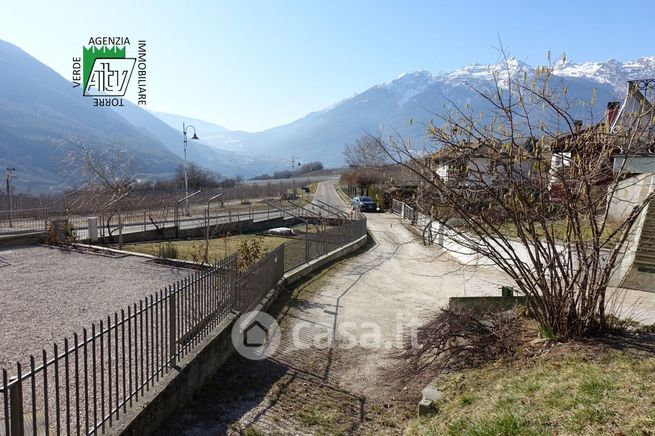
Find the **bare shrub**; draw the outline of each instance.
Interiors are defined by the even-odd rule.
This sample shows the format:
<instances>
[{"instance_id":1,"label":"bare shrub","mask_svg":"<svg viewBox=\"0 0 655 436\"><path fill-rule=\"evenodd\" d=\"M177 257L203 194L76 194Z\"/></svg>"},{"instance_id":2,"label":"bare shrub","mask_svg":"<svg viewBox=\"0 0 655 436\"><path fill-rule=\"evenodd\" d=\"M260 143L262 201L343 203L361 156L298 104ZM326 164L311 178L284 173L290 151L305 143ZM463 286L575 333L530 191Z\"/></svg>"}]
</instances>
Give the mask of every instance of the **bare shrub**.
<instances>
[{"instance_id":1,"label":"bare shrub","mask_svg":"<svg viewBox=\"0 0 655 436\"><path fill-rule=\"evenodd\" d=\"M529 73L519 68L502 53L504 66L490 71L496 85L484 90L470 83L481 107L459 106L451 101L447 113L436 115L426 131L431 142L419 149L397 136L386 141L373 137L394 161L418 175L421 180L416 200L424 211L430 211L449 240L492 262L515 282L517 291L527 297L531 312L546 331L564 340L591 334L608 333L608 286L635 225L655 194L651 192L642 199L634 202L622 218L610 219L608 206L621 191L621 183L630 171L627 165L631 158L647 152L654 142L650 134L655 105L646 102L624 110L615 118L608 113L601 119L593 118L593 94L587 102L568 99L566 87L555 79L559 60ZM631 84L628 100L643 101L637 88ZM585 113L589 115L585 122L577 119Z\"/></svg>"},{"instance_id":2,"label":"bare shrub","mask_svg":"<svg viewBox=\"0 0 655 436\"><path fill-rule=\"evenodd\" d=\"M206 241L193 241L192 244L190 254L193 262L200 264L204 264L208 263L208 240Z\"/></svg>"},{"instance_id":3,"label":"bare shrub","mask_svg":"<svg viewBox=\"0 0 655 436\"><path fill-rule=\"evenodd\" d=\"M237 249L238 257L238 270L242 272L246 271L259 260L262 254L262 250L263 238L256 238L258 239L245 240L240 242Z\"/></svg>"},{"instance_id":4,"label":"bare shrub","mask_svg":"<svg viewBox=\"0 0 655 436\"><path fill-rule=\"evenodd\" d=\"M55 220L48 224L46 242L49 245L58 245L66 243L74 243L76 240L75 230L73 225L67 220Z\"/></svg>"},{"instance_id":5,"label":"bare shrub","mask_svg":"<svg viewBox=\"0 0 655 436\"><path fill-rule=\"evenodd\" d=\"M166 242L165 244L159 244L159 250L158 257L162 258L171 259L178 259L179 253L177 247L174 243L170 242Z\"/></svg>"},{"instance_id":6,"label":"bare shrub","mask_svg":"<svg viewBox=\"0 0 655 436\"><path fill-rule=\"evenodd\" d=\"M452 364L467 366L495 360L502 356L509 356L516 352L520 343L519 336L522 329L522 318L513 310L498 312L481 309L465 307L456 309L444 309L428 322L419 328L415 339L408 338L401 356L407 360L413 373L419 373L429 369L439 371Z\"/></svg>"}]
</instances>

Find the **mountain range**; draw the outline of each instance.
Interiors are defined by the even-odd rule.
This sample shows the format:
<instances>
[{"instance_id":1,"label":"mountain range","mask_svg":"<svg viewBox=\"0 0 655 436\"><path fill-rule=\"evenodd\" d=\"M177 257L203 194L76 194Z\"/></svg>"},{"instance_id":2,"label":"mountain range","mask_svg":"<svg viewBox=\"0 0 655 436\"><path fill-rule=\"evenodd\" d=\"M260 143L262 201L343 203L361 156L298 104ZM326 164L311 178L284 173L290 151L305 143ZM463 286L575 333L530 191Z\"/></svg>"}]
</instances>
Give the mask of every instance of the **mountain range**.
<instances>
[{"instance_id":1,"label":"mountain range","mask_svg":"<svg viewBox=\"0 0 655 436\"><path fill-rule=\"evenodd\" d=\"M366 132L397 134L418 144L425 142L425 126L434 115L442 113L447 105L456 104L463 108L465 104L482 111L486 104L472 88L491 88L493 84L492 71L505 68L505 64L489 65L474 64L450 72L433 74L423 70L402 74L396 79L370 88L320 111L311 113L300 119L285 125L255 133L232 131L222 128L211 144L216 147L232 150L246 150L256 154L274 153L281 156L294 155L310 160L320 160L328 166L343 165L342 149L345 143L352 141ZM622 100L626 94L628 80L643 78L655 78L655 57L644 57L637 60L622 63L613 59L603 62L574 63L569 61L557 63L553 79L568 89L567 96L570 101L587 102L572 109L572 113L585 120L589 118L589 102L596 101L592 107L596 120L604 115L606 104L610 101ZM536 68L511 57L506 64L512 72L525 71L527 75L533 75Z\"/></svg>"},{"instance_id":2,"label":"mountain range","mask_svg":"<svg viewBox=\"0 0 655 436\"><path fill-rule=\"evenodd\" d=\"M98 147L112 145L134 155L139 177L158 178L170 176L183 161L182 122L194 124L200 141L189 141L188 159L225 176L241 175L248 177L288 167L291 154L305 161L321 160L326 167L343 165L343 146L366 132L395 133L418 144L424 141L425 124L449 104L469 104L475 108L484 108L484 103L472 88L491 87L491 72L500 65L470 65L451 72L434 74L422 70L402 74L394 80L374 86L322 110L314 112L288 124L258 132L233 131L207 120L194 119L181 115L147 111L126 101L124 108L94 108L69 81L16 46L0 40L0 168L16 167L20 189L56 191L79 182L75 174L63 174L60 162L66 153L75 150L75 143ZM556 78L567 86L569 99L590 101L595 92L594 113L602 116L606 102L623 99L629 79L655 78L655 57L646 57L633 61L621 62L614 60L581 63L563 62L555 69ZM508 59L510 68L532 74L534 68L516 59ZM589 108L579 109L588 115Z\"/></svg>"},{"instance_id":3,"label":"mountain range","mask_svg":"<svg viewBox=\"0 0 655 436\"><path fill-rule=\"evenodd\" d=\"M76 153L83 146L90 148L115 148L134 157L135 171L140 178L151 179L170 177L183 161L183 137L181 131L181 123L173 128L149 112L124 99L125 107L109 108L92 107L90 99L82 97L79 89L74 89L69 81L16 46L0 39L0 170L9 167L16 168L16 185L19 190L48 191L57 192L80 183L80 175L70 171L65 159L70 152ZM281 160L268 157L259 158L247 152L238 153L212 147L200 141L189 141L188 159L220 174L233 177L238 174L247 177L271 171L282 166Z\"/></svg>"}]
</instances>

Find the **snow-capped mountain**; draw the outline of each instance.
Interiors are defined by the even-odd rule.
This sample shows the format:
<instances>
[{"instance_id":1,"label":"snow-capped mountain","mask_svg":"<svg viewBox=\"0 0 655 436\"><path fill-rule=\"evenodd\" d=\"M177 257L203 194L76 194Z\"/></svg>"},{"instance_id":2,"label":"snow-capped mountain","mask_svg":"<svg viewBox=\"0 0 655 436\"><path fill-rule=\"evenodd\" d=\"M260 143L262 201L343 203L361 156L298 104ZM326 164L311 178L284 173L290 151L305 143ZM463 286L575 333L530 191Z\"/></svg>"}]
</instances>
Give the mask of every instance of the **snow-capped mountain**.
<instances>
[{"instance_id":1,"label":"snow-capped mountain","mask_svg":"<svg viewBox=\"0 0 655 436\"><path fill-rule=\"evenodd\" d=\"M571 62L566 62L556 66L555 73L561 77L569 77L584 78L599 83L610 84L618 93L625 93L627 89L627 81L631 80L655 77L655 57L644 57L639 59L622 63L613 59L610 59L604 62L587 62L579 64Z\"/></svg>"},{"instance_id":2,"label":"snow-capped mountain","mask_svg":"<svg viewBox=\"0 0 655 436\"><path fill-rule=\"evenodd\" d=\"M494 73L506 75L509 71L510 75L515 75L523 71L530 73L534 71L532 67L525 63L515 58L509 58L506 62L489 65L474 64L469 66L465 66L450 73L440 75L443 79L452 81L471 80L475 79L482 80L492 80Z\"/></svg>"},{"instance_id":3,"label":"snow-capped mountain","mask_svg":"<svg viewBox=\"0 0 655 436\"><path fill-rule=\"evenodd\" d=\"M236 132L223 132L230 141L225 147L236 147L256 153L281 156L294 155L309 160L321 160L327 165L343 165L342 146L367 132L397 133L417 144L425 141L425 126L435 115L443 112L448 104L453 103L460 105L468 104L477 111L485 111L485 104L472 88L492 88L493 71L505 74L506 65L512 74L524 72L529 75L534 74L535 67L515 58L510 58L505 62L494 65L473 64L450 72L431 73L424 70L401 74L397 79L377 85L288 124L256 133ZM604 62L575 63L570 61L556 63L554 71L557 80L567 87L567 96L571 101L590 102L595 94L594 118L598 119L603 116L607 102L621 100L625 95L628 80L643 78L655 78L655 57L645 57L622 63L612 59ZM580 119L587 119L589 115L589 105L579 107Z\"/></svg>"}]
</instances>

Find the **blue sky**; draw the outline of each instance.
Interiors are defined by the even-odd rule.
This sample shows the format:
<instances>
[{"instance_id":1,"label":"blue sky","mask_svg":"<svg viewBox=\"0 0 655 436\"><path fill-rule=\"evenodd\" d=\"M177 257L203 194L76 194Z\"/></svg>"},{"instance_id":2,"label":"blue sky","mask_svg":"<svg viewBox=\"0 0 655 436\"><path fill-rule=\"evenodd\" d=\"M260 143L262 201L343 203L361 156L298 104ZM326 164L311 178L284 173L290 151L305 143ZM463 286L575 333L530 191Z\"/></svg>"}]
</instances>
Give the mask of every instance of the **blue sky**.
<instances>
[{"instance_id":1,"label":"blue sky","mask_svg":"<svg viewBox=\"0 0 655 436\"><path fill-rule=\"evenodd\" d=\"M150 109L182 114L207 120L232 129L256 131L289 122L381 82L392 80L403 72L424 69L434 72L447 71L472 63L494 63L497 59L498 34L513 56L534 65L544 63L548 49L557 55L566 52L569 59L577 62L614 58L622 61L655 54L652 30L655 5L654 1L552 1L548 2L512 1L458 1L322 0L236 1L60 1L2 0L0 7L0 38L17 45L67 78L71 75L71 57L78 55L90 36L127 36L134 41L144 37L148 42L148 105Z\"/></svg>"}]
</instances>

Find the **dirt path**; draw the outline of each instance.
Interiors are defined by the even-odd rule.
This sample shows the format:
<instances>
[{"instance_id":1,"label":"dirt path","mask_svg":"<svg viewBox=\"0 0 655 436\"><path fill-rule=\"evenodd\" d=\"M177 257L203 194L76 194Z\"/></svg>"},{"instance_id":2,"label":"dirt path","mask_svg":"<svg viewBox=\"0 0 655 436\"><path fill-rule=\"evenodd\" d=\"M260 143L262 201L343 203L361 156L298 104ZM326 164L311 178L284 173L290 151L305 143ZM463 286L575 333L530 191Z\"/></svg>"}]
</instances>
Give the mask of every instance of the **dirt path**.
<instances>
[{"instance_id":1,"label":"dirt path","mask_svg":"<svg viewBox=\"0 0 655 436\"><path fill-rule=\"evenodd\" d=\"M418 386L402 387L390 380L389 369L395 365L394 355L401 338L409 333L411 326L421 324L432 313L447 303L449 297L459 295L498 295L498 287L506 283L500 274L490 269L471 271L445 257L440 258L437 250L424 246L395 216L388 214L368 214L368 224L373 240L365 252L341 261L296 287L280 302L278 318L282 333L282 344L271 358L257 362L238 357L231 360L185 411L162 429L164 434L185 434L190 435L236 433L251 428L254 433L310 434L341 433L400 433L403 421L414 414L420 390Z\"/></svg>"}]
</instances>

